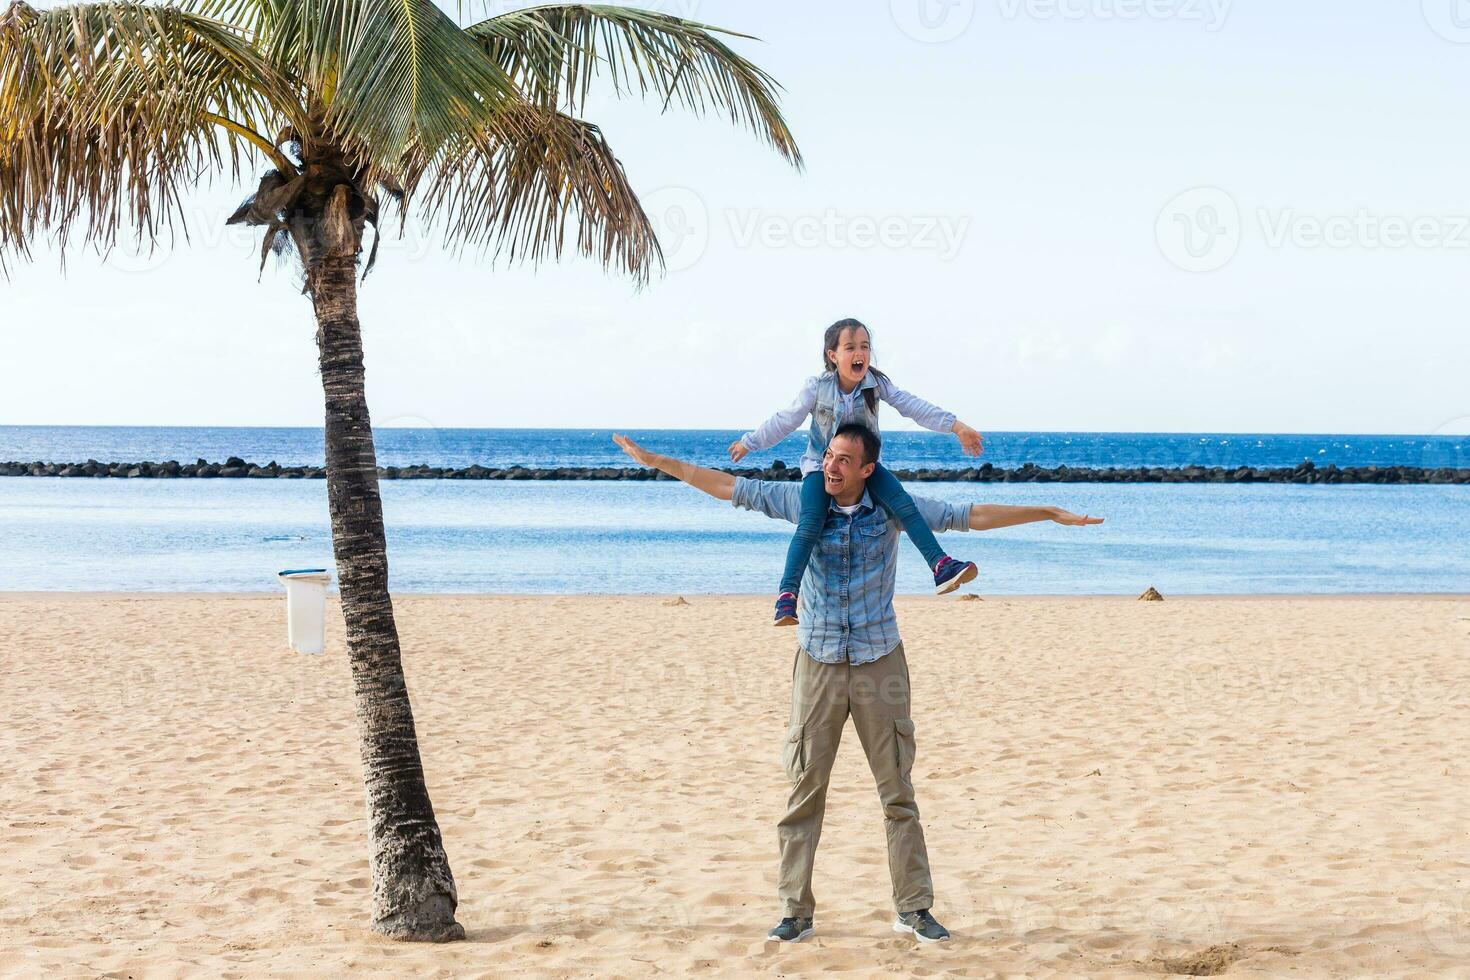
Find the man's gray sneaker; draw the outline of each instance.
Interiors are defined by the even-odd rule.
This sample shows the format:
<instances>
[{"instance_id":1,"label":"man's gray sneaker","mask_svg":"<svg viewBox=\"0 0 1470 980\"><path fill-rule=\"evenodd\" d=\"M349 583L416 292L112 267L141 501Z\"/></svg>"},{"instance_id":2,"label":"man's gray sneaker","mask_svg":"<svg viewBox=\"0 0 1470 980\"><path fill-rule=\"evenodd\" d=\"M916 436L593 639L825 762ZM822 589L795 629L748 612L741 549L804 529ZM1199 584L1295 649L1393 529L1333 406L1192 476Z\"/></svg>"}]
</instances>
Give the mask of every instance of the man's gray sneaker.
<instances>
[{"instance_id":1,"label":"man's gray sneaker","mask_svg":"<svg viewBox=\"0 0 1470 980\"><path fill-rule=\"evenodd\" d=\"M929 908L916 911L901 913L893 925L893 931L900 933L912 933L919 941L929 943L945 941L950 938L950 934L930 913Z\"/></svg>"},{"instance_id":2,"label":"man's gray sneaker","mask_svg":"<svg viewBox=\"0 0 1470 980\"><path fill-rule=\"evenodd\" d=\"M768 940L787 942L798 942L806 938L814 933L813 918L804 918L784 917L780 923L768 932Z\"/></svg>"}]
</instances>

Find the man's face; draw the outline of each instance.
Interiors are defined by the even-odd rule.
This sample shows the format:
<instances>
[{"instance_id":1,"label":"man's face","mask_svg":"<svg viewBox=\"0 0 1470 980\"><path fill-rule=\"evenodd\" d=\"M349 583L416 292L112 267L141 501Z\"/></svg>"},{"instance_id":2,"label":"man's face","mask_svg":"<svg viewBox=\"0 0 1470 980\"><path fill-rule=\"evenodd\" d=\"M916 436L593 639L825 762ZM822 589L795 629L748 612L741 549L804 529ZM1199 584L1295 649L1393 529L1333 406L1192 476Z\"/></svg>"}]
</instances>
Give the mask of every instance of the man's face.
<instances>
[{"instance_id":1,"label":"man's face","mask_svg":"<svg viewBox=\"0 0 1470 980\"><path fill-rule=\"evenodd\" d=\"M823 467L825 491L842 505L849 505L861 500L867 479L873 472L875 464L864 461L864 447L861 440L845 435L836 437L830 441L824 455Z\"/></svg>"}]
</instances>

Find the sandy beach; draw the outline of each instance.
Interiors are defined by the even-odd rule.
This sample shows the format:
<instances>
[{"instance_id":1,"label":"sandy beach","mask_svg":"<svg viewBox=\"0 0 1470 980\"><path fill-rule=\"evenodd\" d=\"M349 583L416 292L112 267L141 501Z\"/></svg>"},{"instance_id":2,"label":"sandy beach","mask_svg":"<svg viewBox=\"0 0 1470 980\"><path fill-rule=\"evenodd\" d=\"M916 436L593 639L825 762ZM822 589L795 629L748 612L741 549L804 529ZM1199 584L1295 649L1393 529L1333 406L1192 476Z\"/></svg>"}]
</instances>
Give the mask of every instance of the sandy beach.
<instances>
[{"instance_id":1,"label":"sandy beach","mask_svg":"<svg viewBox=\"0 0 1470 980\"><path fill-rule=\"evenodd\" d=\"M775 828L788 786L780 765L795 634L770 629L764 598L402 596L396 602L428 781L458 884L468 941L445 946L395 945L368 932L366 827L341 619L331 608L325 657L289 651L281 596L12 595L0 598L5 814L0 829L0 972L8 976L585 976L790 975L1127 976L1215 970L1234 976L1470 976L1470 598L1459 598L1002 598L968 601L901 598L897 605L911 665L918 750L914 773L948 945L922 948L892 932L882 825L871 778L849 727L837 764L816 875L817 935L796 947L762 941L777 917Z\"/></svg>"}]
</instances>

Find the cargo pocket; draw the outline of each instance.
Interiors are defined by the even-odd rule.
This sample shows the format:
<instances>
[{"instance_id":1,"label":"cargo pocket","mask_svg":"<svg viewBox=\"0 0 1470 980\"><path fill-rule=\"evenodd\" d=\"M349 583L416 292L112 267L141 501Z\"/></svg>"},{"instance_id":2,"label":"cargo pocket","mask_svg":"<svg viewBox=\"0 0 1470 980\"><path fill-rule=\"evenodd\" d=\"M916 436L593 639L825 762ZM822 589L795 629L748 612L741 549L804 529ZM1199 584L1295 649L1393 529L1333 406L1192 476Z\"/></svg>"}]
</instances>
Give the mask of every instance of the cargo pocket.
<instances>
[{"instance_id":1,"label":"cargo pocket","mask_svg":"<svg viewBox=\"0 0 1470 980\"><path fill-rule=\"evenodd\" d=\"M783 751L783 764L789 778L793 785L799 782L806 765L806 757L804 743L804 725L798 724L789 727Z\"/></svg>"},{"instance_id":2,"label":"cargo pocket","mask_svg":"<svg viewBox=\"0 0 1470 980\"><path fill-rule=\"evenodd\" d=\"M897 761L899 774L903 781L911 783L911 772L915 757L915 729L913 719L901 718L894 720Z\"/></svg>"}]
</instances>

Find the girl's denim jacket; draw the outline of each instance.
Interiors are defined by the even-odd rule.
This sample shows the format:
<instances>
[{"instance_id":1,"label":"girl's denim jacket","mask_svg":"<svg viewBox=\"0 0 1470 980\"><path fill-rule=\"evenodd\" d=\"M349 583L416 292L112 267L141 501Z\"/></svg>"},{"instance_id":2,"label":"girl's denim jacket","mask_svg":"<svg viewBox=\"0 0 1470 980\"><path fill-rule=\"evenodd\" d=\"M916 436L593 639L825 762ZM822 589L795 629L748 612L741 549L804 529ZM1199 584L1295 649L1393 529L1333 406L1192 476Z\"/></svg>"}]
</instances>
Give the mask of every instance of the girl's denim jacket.
<instances>
[{"instance_id":1,"label":"girl's denim jacket","mask_svg":"<svg viewBox=\"0 0 1470 980\"><path fill-rule=\"evenodd\" d=\"M769 418L756 429L742 436L741 440L750 451L757 452L772 447L795 431L807 416L811 417L809 440L800 462L803 477L820 470L827 445L838 427L848 422L859 422L875 432L879 431L877 412L868 409L865 391L875 389L878 399L891 405L902 415L933 431L951 432L956 420L955 415L899 388L887 379L881 380L869 370L853 392L844 395L840 389L836 372L830 370L807 380L791 405Z\"/></svg>"}]
</instances>

